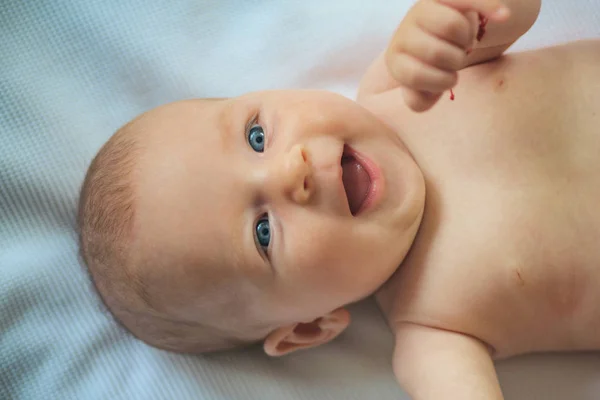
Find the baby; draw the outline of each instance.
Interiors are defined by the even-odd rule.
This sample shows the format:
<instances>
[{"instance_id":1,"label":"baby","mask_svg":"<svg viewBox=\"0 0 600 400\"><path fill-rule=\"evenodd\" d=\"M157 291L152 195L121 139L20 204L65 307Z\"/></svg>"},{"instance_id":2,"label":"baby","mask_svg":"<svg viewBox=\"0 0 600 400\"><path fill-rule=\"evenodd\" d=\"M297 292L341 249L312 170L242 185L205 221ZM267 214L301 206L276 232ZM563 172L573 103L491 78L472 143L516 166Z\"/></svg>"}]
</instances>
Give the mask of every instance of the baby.
<instances>
[{"instance_id":1,"label":"baby","mask_svg":"<svg viewBox=\"0 0 600 400\"><path fill-rule=\"evenodd\" d=\"M119 129L94 159L83 185L80 207L82 253L98 291L114 316L138 338L156 347L179 352L207 352L262 341L266 353L275 356L328 342L346 328L351 318L344 307L374 293L395 335L394 370L401 385L415 399L502 399L492 360L528 352L600 349L600 41L585 41L502 57L502 53L536 21L541 0L419 0L408 12L384 53L371 65L360 86L357 102L321 91L278 91L254 93L237 98L189 100L158 107Z\"/></svg>"}]
</instances>

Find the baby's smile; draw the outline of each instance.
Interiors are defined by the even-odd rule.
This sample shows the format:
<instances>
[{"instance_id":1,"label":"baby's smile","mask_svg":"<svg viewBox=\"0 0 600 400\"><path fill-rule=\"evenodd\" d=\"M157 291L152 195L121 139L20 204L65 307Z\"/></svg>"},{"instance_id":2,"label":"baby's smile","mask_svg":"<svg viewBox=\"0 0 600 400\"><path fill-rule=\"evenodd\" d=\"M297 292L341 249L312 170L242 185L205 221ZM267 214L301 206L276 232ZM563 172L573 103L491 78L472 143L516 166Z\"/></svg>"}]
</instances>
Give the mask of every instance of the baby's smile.
<instances>
[{"instance_id":1,"label":"baby's smile","mask_svg":"<svg viewBox=\"0 0 600 400\"><path fill-rule=\"evenodd\" d=\"M355 216L373 206L378 198L381 191L382 176L377 165L363 155L356 151L348 145L344 145L344 149L341 160L341 163L343 171L342 178L351 213Z\"/></svg>"}]
</instances>

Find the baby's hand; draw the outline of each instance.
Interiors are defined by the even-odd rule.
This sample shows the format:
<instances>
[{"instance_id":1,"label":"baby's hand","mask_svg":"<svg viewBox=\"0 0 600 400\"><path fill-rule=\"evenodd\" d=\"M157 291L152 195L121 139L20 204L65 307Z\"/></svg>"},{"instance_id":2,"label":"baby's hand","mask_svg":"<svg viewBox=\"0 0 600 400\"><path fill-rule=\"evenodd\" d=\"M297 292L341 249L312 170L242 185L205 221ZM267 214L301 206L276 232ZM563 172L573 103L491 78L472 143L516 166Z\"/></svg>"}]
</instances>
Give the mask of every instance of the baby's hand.
<instances>
[{"instance_id":1,"label":"baby's hand","mask_svg":"<svg viewBox=\"0 0 600 400\"><path fill-rule=\"evenodd\" d=\"M476 39L479 25L478 13L490 21L503 22L509 17L509 11L500 0L419 0L408 12L396 31L385 54L387 66L391 75L404 90L403 94L407 104L412 110L420 112L430 109L445 91L454 87L458 77L457 71L465 67L467 55Z\"/></svg>"}]
</instances>

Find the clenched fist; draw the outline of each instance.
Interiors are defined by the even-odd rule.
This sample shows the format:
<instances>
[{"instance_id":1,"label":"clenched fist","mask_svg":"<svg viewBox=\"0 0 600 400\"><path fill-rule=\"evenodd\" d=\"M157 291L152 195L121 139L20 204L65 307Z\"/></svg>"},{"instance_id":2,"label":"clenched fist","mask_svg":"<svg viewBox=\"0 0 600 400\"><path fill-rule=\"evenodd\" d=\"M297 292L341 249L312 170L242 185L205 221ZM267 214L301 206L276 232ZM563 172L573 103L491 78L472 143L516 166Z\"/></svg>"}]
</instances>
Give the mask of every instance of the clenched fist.
<instances>
[{"instance_id":1,"label":"clenched fist","mask_svg":"<svg viewBox=\"0 0 600 400\"><path fill-rule=\"evenodd\" d=\"M404 90L403 95L408 106L415 111L425 111L432 107L446 90L453 88L457 81L457 72L465 66L468 52L476 42L479 25L478 14L492 22L505 22L509 16L509 9L499 0L419 0L409 11L397 29L385 53L385 61L390 74Z\"/></svg>"}]
</instances>

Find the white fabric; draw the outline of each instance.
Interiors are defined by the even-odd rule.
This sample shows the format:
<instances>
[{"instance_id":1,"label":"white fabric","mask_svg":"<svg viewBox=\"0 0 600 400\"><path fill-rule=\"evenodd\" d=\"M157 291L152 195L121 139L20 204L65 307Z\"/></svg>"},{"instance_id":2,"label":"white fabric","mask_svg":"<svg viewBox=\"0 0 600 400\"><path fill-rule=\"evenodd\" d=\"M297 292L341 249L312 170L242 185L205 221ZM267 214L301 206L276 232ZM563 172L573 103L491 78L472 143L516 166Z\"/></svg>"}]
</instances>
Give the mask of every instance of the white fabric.
<instances>
[{"instance_id":1,"label":"white fabric","mask_svg":"<svg viewBox=\"0 0 600 400\"><path fill-rule=\"evenodd\" d=\"M352 307L356 318L349 332L328 346L279 359L268 359L257 349L206 356L181 356L155 350L131 338L112 321L94 293L77 254L74 218L79 187L90 159L114 130L137 114L159 104L186 97L229 96L256 89L299 87L327 88L352 97L362 72L384 45L412 0L312 0L290 1L242 0L52 0L1 0L0 5L0 399L324 399L404 399L404 394L396 385L391 370L392 338L372 301ZM600 358L594 353L579 355L537 356L502 362L497 366L507 399L600 399ZM519 50L581 37L600 37L600 8L598 0L545 0L540 18L534 28L514 47Z\"/></svg>"}]
</instances>

